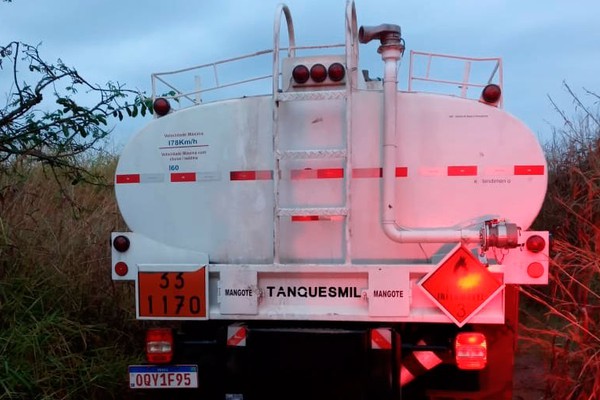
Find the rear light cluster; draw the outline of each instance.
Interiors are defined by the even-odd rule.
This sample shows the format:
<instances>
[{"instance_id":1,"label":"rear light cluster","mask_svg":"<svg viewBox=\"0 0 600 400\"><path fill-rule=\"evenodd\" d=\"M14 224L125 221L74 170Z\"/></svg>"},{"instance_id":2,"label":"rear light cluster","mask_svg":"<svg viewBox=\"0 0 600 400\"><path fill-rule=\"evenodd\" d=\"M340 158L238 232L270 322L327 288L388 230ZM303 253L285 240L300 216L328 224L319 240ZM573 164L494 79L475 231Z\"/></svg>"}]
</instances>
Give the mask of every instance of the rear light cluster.
<instances>
[{"instance_id":1,"label":"rear light cluster","mask_svg":"<svg viewBox=\"0 0 600 400\"><path fill-rule=\"evenodd\" d=\"M345 67L340 63L336 62L327 67L324 65L319 63L312 65L309 70L308 66L302 64L295 66L292 72L292 77L295 83L300 85L308 83L312 80L312 83L323 83L328 79L332 82L337 83L342 81L345 77Z\"/></svg>"},{"instance_id":2,"label":"rear light cluster","mask_svg":"<svg viewBox=\"0 0 600 400\"><path fill-rule=\"evenodd\" d=\"M131 244L129 239L123 235L119 235L114 238L112 244L115 250L121 253L123 253L129 250ZM114 265L114 270L117 275L122 277L127 275L129 271L128 270L128 266L124 261L119 261Z\"/></svg>"},{"instance_id":3,"label":"rear light cluster","mask_svg":"<svg viewBox=\"0 0 600 400\"><path fill-rule=\"evenodd\" d=\"M154 328L148 330L146 334L146 358L149 363L158 364L163 364L171 362L173 358L173 331L169 328Z\"/></svg>"},{"instance_id":4,"label":"rear light cluster","mask_svg":"<svg viewBox=\"0 0 600 400\"><path fill-rule=\"evenodd\" d=\"M455 341L455 359L458 368L464 370L481 370L487 365L487 344L485 335L475 332L462 332L457 335Z\"/></svg>"}]
</instances>

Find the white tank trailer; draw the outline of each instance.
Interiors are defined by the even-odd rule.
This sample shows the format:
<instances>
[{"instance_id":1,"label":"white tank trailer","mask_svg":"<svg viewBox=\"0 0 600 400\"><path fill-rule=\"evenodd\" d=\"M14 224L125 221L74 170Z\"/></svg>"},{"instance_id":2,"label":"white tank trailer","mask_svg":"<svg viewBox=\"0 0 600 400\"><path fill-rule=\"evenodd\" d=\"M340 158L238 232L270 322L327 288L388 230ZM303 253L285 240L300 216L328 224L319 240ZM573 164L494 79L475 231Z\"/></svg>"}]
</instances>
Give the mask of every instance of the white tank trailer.
<instances>
[{"instance_id":1,"label":"white tank trailer","mask_svg":"<svg viewBox=\"0 0 600 400\"><path fill-rule=\"evenodd\" d=\"M484 398L463 396L487 394L485 398L510 399L517 323L518 284L547 284L549 251L548 233L528 230L539 212L546 193L547 165L536 136L519 120L502 109L502 63L500 58L469 58L411 51L408 91L398 91L397 70L405 49L400 27L392 24L358 28L354 3L347 2L344 44L297 47L290 13L284 4L276 9L273 48L244 56L153 76L154 119L130 140L120 157L114 183L119 209L130 231L112 233L112 278L135 282L137 319L163 320L169 328L152 328L146 338L147 363L129 367L130 388L179 390L179 394L219 399L312 398L384 399L399 398ZM268 75L219 84L219 67L269 56L273 67ZM379 42L383 79L373 79L359 68L359 43ZM216 85L184 92L170 83L180 75L208 69L214 71ZM273 85L267 94L244 96L243 85L265 79ZM459 64L462 79L436 78L435 65ZM207 93L234 87L238 95L211 102L201 101ZM473 82L475 66L492 65L484 82ZM442 93L417 91L414 87L422 83L442 86ZM287 24L288 47L280 48L281 17ZM170 96L158 96L161 85L172 91ZM448 94L447 88L458 88L458 94Z\"/></svg>"}]
</instances>

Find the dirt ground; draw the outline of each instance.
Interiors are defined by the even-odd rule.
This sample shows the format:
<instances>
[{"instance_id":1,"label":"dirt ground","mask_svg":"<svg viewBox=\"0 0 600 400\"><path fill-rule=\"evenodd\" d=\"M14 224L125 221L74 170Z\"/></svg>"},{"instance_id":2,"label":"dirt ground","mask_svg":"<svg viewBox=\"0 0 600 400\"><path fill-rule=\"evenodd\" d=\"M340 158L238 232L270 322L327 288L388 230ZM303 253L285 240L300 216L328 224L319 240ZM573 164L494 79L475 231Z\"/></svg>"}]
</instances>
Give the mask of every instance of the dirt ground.
<instances>
[{"instance_id":1,"label":"dirt ground","mask_svg":"<svg viewBox=\"0 0 600 400\"><path fill-rule=\"evenodd\" d=\"M518 351L515 363L513 400L543 400L548 399L545 395L545 388L544 375L547 369L545 362L539 355L523 350Z\"/></svg>"}]
</instances>

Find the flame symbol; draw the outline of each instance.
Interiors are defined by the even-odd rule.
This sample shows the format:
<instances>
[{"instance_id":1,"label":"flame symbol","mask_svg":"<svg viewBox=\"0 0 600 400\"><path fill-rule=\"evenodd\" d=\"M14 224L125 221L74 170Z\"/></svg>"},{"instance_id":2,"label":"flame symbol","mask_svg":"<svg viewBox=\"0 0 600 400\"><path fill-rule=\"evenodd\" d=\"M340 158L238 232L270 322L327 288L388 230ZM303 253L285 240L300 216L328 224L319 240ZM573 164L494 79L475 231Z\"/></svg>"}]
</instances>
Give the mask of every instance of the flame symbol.
<instances>
[{"instance_id":1,"label":"flame symbol","mask_svg":"<svg viewBox=\"0 0 600 400\"><path fill-rule=\"evenodd\" d=\"M468 272L468 268L466 262L466 260L464 256L461 256L454 266L454 271L456 274L459 270L463 269L467 272Z\"/></svg>"}]
</instances>

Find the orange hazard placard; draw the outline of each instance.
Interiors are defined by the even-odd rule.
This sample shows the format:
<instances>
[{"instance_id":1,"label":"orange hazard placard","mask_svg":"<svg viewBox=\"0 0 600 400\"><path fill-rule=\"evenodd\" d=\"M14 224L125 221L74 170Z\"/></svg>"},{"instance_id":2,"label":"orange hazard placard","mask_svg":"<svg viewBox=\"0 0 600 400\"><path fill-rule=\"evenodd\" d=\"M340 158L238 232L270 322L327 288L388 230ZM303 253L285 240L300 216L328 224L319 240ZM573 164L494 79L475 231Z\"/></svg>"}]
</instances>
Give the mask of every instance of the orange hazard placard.
<instances>
[{"instance_id":1,"label":"orange hazard placard","mask_svg":"<svg viewBox=\"0 0 600 400\"><path fill-rule=\"evenodd\" d=\"M190 272L139 272L138 279L138 317L177 318L206 318L207 311L206 292L206 267L202 267L196 271Z\"/></svg>"},{"instance_id":2,"label":"orange hazard placard","mask_svg":"<svg viewBox=\"0 0 600 400\"><path fill-rule=\"evenodd\" d=\"M440 308L461 327L470 317L504 286L465 246L460 246L434 271L423 278L419 285Z\"/></svg>"}]
</instances>

